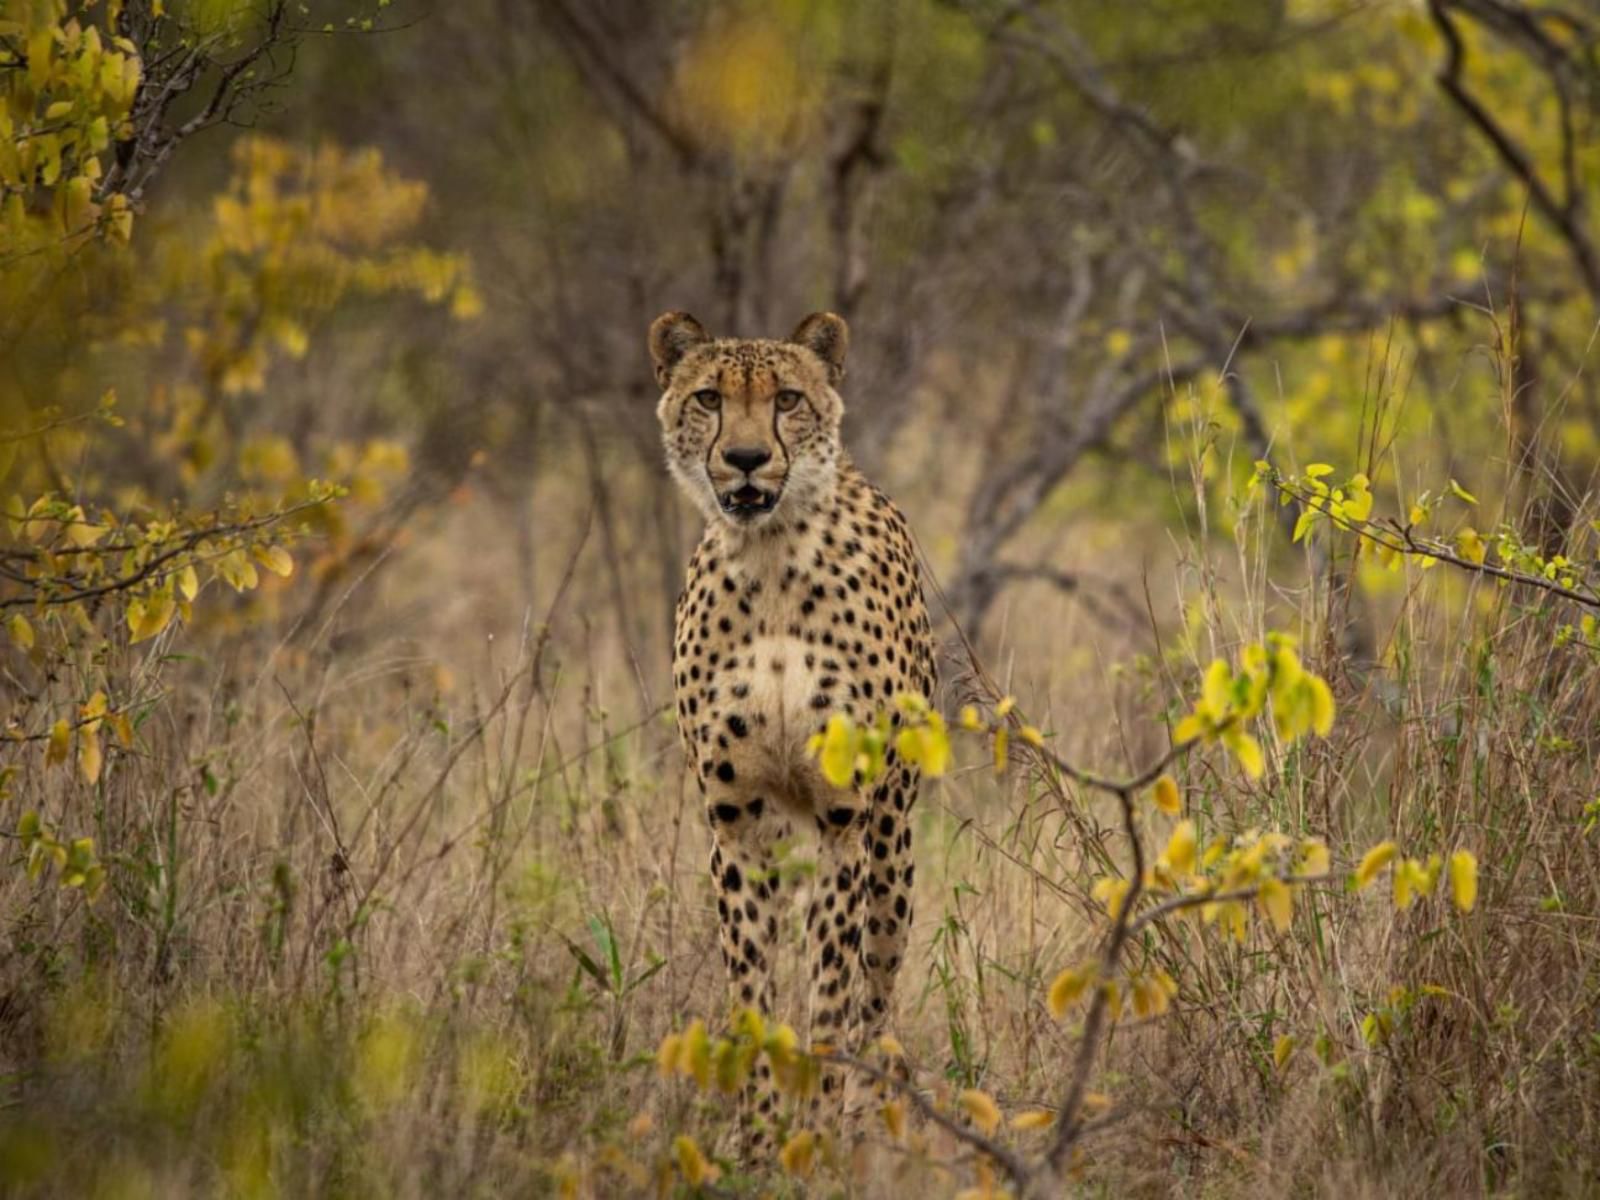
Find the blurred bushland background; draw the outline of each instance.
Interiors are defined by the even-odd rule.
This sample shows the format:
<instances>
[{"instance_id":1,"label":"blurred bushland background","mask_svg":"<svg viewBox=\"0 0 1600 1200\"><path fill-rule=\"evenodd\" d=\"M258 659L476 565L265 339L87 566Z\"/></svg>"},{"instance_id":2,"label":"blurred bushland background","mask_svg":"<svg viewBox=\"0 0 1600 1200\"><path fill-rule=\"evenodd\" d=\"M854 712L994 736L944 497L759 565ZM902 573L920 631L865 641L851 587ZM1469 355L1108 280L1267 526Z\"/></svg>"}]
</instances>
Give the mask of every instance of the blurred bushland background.
<instances>
[{"instance_id":1,"label":"blurred bushland background","mask_svg":"<svg viewBox=\"0 0 1600 1200\"><path fill-rule=\"evenodd\" d=\"M725 1158L731 1103L657 1069L663 1036L725 1015L700 801L682 777L669 699L670 613L699 524L662 469L644 329L662 309L689 308L715 333L780 336L814 308L851 321L846 444L913 519L929 568L950 712L995 680L1062 758L1115 776L1160 756L1211 660L1283 630L1334 692L1333 733L1298 745L1265 732L1260 776L1207 748L1172 767L1199 838L1322 838L1342 871L1383 838L1415 856L1464 847L1481 864L1475 904L1305 886L1290 922L1152 923L1130 953L1177 988L1111 1030L1085 1102L1104 1117L1074 1150L1067 1189L1093 1195L1595 1195L1600 1187L1600 647L1597 563L1600 13L1589 0L303 0L0 0L0 1089L0 1192L33 1197L995 1193L1009 1185L973 1147L917 1122L766 1171ZM919 903L895 1032L930 1103L981 1090L1017 1128L973 1116L1024 1155L1039 1148L1084 1022L1045 1003L1052 978L1099 944L1107 879L1129 869L1116 811L1021 746L998 774L984 745L956 739L957 762L918 806ZM1173 818L1148 804L1139 819L1159 843Z\"/></svg>"}]
</instances>

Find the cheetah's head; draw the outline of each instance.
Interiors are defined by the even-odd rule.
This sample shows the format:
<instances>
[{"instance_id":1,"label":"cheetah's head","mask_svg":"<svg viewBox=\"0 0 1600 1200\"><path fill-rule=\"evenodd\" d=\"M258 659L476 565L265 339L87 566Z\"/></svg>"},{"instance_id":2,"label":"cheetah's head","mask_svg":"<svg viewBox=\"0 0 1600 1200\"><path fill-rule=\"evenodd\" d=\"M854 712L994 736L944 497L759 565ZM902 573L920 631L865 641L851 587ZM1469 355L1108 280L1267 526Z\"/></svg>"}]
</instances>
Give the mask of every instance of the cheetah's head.
<instances>
[{"instance_id":1,"label":"cheetah's head","mask_svg":"<svg viewBox=\"0 0 1600 1200\"><path fill-rule=\"evenodd\" d=\"M791 519L813 508L831 492L840 461L839 428L844 406L835 388L842 378L849 333L844 319L827 312L806 317L787 341L759 339L713 339L691 315L670 311L653 322L648 335L657 379L664 391L658 408L670 471L709 518L745 528Z\"/></svg>"}]
</instances>

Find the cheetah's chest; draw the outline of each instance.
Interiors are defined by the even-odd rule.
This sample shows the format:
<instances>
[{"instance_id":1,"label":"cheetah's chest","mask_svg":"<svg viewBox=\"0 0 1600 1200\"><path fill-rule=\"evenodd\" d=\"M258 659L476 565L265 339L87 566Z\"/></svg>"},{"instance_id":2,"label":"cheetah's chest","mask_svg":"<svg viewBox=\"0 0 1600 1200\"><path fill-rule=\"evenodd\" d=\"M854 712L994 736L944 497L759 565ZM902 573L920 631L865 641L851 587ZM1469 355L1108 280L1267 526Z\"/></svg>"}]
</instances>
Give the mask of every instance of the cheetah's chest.
<instances>
[{"instance_id":1,"label":"cheetah's chest","mask_svg":"<svg viewBox=\"0 0 1600 1200\"><path fill-rule=\"evenodd\" d=\"M784 539L752 540L735 547L714 530L696 553L677 612L674 665L679 726L706 786L732 785L735 792L813 811L829 792L806 745L835 712L866 722L903 690L928 695L931 677L926 660L927 625L915 579L915 567L904 538L886 526L891 514L886 501L874 501L880 515L866 512L867 492L846 490L825 521Z\"/></svg>"},{"instance_id":2,"label":"cheetah's chest","mask_svg":"<svg viewBox=\"0 0 1600 1200\"><path fill-rule=\"evenodd\" d=\"M810 811L824 789L806 744L834 711L861 717L861 687L843 657L820 645L816 634L772 633L768 620L752 619L749 628L719 629L717 620L709 623L709 641L697 641L703 626L681 635L678 679L679 720L707 775L771 797L785 807Z\"/></svg>"},{"instance_id":3,"label":"cheetah's chest","mask_svg":"<svg viewBox=\"0 0 1600 1200\"><path fill-rule=\"evenodd\" d=\"M703 775L769 795L788 808L812 809L824 788L806 744L836 711L864 720L874 709L866 694L877 689L861 669L864 630L850 628L824 600L825 589L807 573L785 569L773 578L734 569L689 592L678 614L675 671L679 720L686 742L699 758Z\"/></svg>"}]
</instances>

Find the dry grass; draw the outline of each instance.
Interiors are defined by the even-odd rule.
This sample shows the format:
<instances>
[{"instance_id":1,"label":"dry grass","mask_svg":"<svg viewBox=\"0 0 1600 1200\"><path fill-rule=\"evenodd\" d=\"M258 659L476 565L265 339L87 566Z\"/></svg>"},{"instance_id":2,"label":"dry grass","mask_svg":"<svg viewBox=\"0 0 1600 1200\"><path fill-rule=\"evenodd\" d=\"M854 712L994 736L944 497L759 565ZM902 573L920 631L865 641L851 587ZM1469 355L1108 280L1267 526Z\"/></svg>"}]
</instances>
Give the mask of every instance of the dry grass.
<instances>
[{"instance_id":1,"label":"dry grass","mask_svg":"<svg viewBox=\"0 0 1600 1200\"><path fill-rule=\"evenodd\" d=\"M33 807L62 829L95 837L113 877L99 904L13 869L0 882L5 942L0 968L0 1182L14 1195L482 1195L680 1191L670 1143L682 1131L710 1148L726 1142L730 1106L657 1076L653 1051L665 1033L722 1009L705 829L658 702L661 663L633 664L618 635L605 545L576 518L540 532L537 580L518 579L515 546L477 536L503 515L481 498L426 517L391 564L346 588L331 615L296 630L286 618L193 633L107 666L161 697L97 788L31 767L12 780L6 823ZM1342 862L1385 835L1414 852L1470 846L1484 866L1478 909L1462 917L1435 900L1399 914L1381 893L1319 893L1283 938L1256 922L1242 945L1176 922L1137 947L1182 981L1172 1014L1118 1027L1093 1084L1124 1116L1086 1144L1079 1186L1085 1195L1591 1195L1600 1158L1600 831L1591 831L1600 675L1594 651L1555 638L1572 613L1517 591L1410 566L1391 591L1363 599L1379 653L1371 669L1333 653L1326 593L1292 560L1265 567L1274 529L1262 523L1234 543L1195 535L1115 579L1153 610L1111 627L1042 589L1021 593L990 664L1068 759L1118 772L1159 754L1203 663L1274 626L1299 632L1309 661L1336 683L1341 716L1331 739L1270 753L1265 780L1247 782L1218 755L1190 759L1180 781L1203 834L1260 827L1327 837ZM1102 920L1087 891L1093 877L1127 858L1115 814L1024 762L997 780L974 745L960 770L925 791L917 821L919 912L897 1023L921 1084L936 1094L981 1086L1009 1113L1056 1102L1077 1031L1050 1019L1041 998L1053 973L1091 950ZM909 1147L880 1138L822 1169L830 1188L858 1195L951 1194L970 1182L973 1163L958 1145L925 1132ZM726 1162L721 1193L818 1187L742 1176ZM648 631L665 607L647 591L627 620ZM1271 1048L1286 1033L1299 1047L1281 1070ZM1390 1031L1371 1043L1361 1025L1377 1011ZM1046 1134L1013 1135L1031 1153Z\"/></svg>"}]
</instances>

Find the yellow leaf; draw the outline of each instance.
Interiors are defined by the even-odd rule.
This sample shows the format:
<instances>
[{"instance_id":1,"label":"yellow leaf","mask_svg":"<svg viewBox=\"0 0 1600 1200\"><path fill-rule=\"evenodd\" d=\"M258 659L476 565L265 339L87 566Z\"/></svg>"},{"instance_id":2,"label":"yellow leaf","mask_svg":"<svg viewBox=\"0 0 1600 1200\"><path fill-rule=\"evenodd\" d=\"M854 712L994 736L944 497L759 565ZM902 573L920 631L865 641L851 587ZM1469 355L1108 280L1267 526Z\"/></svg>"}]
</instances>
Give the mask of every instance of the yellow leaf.
<instances>
[{"instance_id":1,"label":"yellow leaf","mask_svg":"<svg viewBox=\"0 0 1600 1200\"><path fill-rule=\"evenodd\" d=\"M28 34L27 50L28 80L30 87L36 91L42 91L50 81L52 68L54 22L48 19L38 23Z\"/></svg>"},{"instance_id":2,"label":"yellow leaf","mask_svg":"<svg viewBox=\"0 0 1600 1200\"><path fill-rule=\"evenodd\" d=\"M1306 477L1313 479L1323 478L1334 473L1334 467L1324 463L1313 463L1306 467L1304 473Z\"/></svg>"},{"instance_id":3,"label":"yellow leaf","mask_svg":"<svg viewBox=\"0 0 1600 1200\"><path fill-rule=\"evenodd\" d=\"M975 1089L966 1089L959 1094L958 1101L971 1118L974 1125L987 1135L991 1133L1000 1125L1001 1113L996 1103L986 1092Z\"/></svg>"},{"instance_id":4,"label":"yellow leaf","mask_svg":"<svg viewBox=\"0 0 1600 1200\"><path fill-rule=\"evenodd\" d=\"M1015 697L1008 695L1000 700L995 709L995 714L997 718L1002 720L1008 716L1014 708L1016 703Z\"/></svg>"},{"instance_id":5,"label":"yellow leaf","mask_svg":"<svg viewBox=\"0 0 1600 1200\"><path fill-rule=\"evenodd\" d=\"M1146 975L1141 975L1132 981L1132 1003L1136 1015L1141 1018L1160 1016L1168 1010L1171 996L1156 978Z\"/></svg>"},{"instance_id":6,"label":"yellow leaf","mask_svg":"<svg viewBox=\"0 0 1600 1200\"><path fill-rule=\"evenodd\" d=\"M892 1058L905 1058L905 1050L899 1040L890 1035L884 1035L878 1039L878 1048L884 1054Z\"/></svg>"},{"instance_id":7,"label":"yellow leaf","mask_svg":"<svg viewBox=\"0 0 1600 1200\"><path fill-rule=\"evenodd\" d=\"M1042 748L1044 744L1043 734L1035 727L1030 725L1023 725L1018 731L1018 735L1021 740L1036 748Z\"/></svg>"},{"instance_id":8,"label":"yellow leaf","mask_svg":"<svg viewBox=\"0 0 1600 1200\"><path fill-rule=\"evenodd\" d=\"M1387 1012L1377 1011L1367 1014L1363 1019L1361 1027L1363 1038L1369 1045L1377 1045L1387 1040L1392 1028L1392 1019Z\"/></svg>"},{"instance_id":9,"label":"yellow leaf","mask_svg":"<svg viewBox=\"0 0 1600 1200\"><path fill-rule=\"evenodd\" d=\"M1454 495L1469 505L1477 506L1478 502L1477 498L1467 491L1453 478L1449 482L1449 489Z\"/></svg>"},{"instance_id":10,"label":"yellow leaf","mask_svg":"<svg viewBox=\"0 0 1600 1200\"><path fill-rule=\"evenodd\" d=\"M1213 661L1208 668L1202 684L1202 710L1216 720L1220 720L1226 716L1231 706L1230 694L1232 679L1232 672L1225 660L1218 658Z\"/></svg>"},{"instance_id":11,"label":"yellow leaf","mask_svg":"<svg viewBox=\"0 0 1600 1200\"><path fill-rule=\"evenodd\" d=\"M679 1135L674 1141L674 1150L680 1170L686 1183L693 1188L716 1178L716 1173L714 1166L709 1163L693 1139L685 1135Z\"/></svg>"},{"instance_id":12,"label":"yellow leaf","mask_svg":"<svg viewBox=\"0 0 1600 1200\"><path fill-rule=\"evenodd\" d=\"M1177 815L1181 810L1181 796L1177 783L1168 775L1162 775L1155 783L1153 793L1153 802L1160 811L1169 815Z\"/></svg>"},{"instance_id":13,"label":"yellow leaf","mask_svg":"<svg viewBox=\"0 0 1600 1200\"><path fill-rule=\"evenodd\" d=\"M75 519L67 525L64 532L69 542L74 546L81 549L91 547L105 535L108 531L106 526L90 524ZM82 513L81 508L74 508L73 513L81 517Z\"/></svg>"},{"instance_id":14,"label":"yellow leaf","mask_svg":"<svg viewBox=\"0 0 1600 1200\"><path fill-rule=\"evenodd\" d=\"M1398 911L1409 908L1418 890L1424 893L1430 890L1426 871L1421 862L1415 859L1406 859L1396 864L1393 873L1393 901Z\"/></svg>"},{"instance_id":15,"label":"yellow leaf","mask_svg":"<svg viewBox=\"0 0 1600 1200\"><path fill-rule=\"evenodd\" d=\"M455 289L451 299L450 314L455 319L465 321L475 319L485 311L485 304L481 293L474 287L469 284L462 284Z\"/></svg>"},{"instance_id":16,"label":"yellow leaf","mask_svg":"<svg viewBox=\"0 0 1600 1200\"><path fill-rule=\"evenodd\" d=\"M288 577L293 573L294 565L292 557L282 546L273 545L265 547L256 547L253 552L255 559L272 572L281 577Z\"/></svg>"},{"instance_id":17,"label":"yellow leaf","mask_svg":"<svg viewBox=\"0 0 1600 1200\"><path fill-rule=\"evenodd\" d=\"M802 1130L790 1137L781 1150L779 1157L781 1166L788 1174L801 1178L807 1177L812 1173L815 1144L815 1136L810 1130Z\"/></svg>"},{"instance_id":18,"label":"yellow leaf","mask_svg":"<svg viewBox=\"0 0 1600 1200\"><path fill-rule=\"evenodd\" d=\"M1318 876L1327 874L1330 868L1330 858L1327 846L1320 839L1307 839L1300 844L1300 860L1296 873L1309 876Z\"/></svg>"},{"instance_id":19,"label":"yellow leaf","mask_svg":"<svg viewBox=\"0 0 1600 1200\"><path fill-rule=\"evenodd\" d=\"M941 716L937 713L931 713L926 727L920 730L922 737L922 771L928 778L940 778L947 772L951 754L947 729Z\"/></svg>"},{"instance_id":20,"label":"yellow leaf","mask_svg":"<svg viewBox=\"0 0 1600 1200\"><path fill-rule=\"evenodd\" d=\"M46 749L46 766L54 766L66 761L70 747L71 727L68 721L63 718L55 722L51 729Z\"/></svg>"},{"instance_id":21,"label":"yellow leaf","mask_svg":"<svg viewBox=\"0 0 1600 1200\"><path fill-rule=\"evenodd\" d=\"M1175 999L1179 990L1176 980L1164 969L1158 967L1152 971L1151 977L1156 986L1160 988L1168 999Z\"/></svg>"},{"instance_id":22,"label":"yellow leaf","mask_svg":"<svg viewBox=\"0 0 1600 1200\"><path fill-rule=\"evenodd\" d=\"M894 697L896 706L910 716L921 716L927 714L931 716L929 703L926 698L915 692L900 692Z\"/></svg>"},{"instance_id":23,"label":"yellow leaf","mask_svg":"<svg viewBox=\"0 0 1600 1200\"><path fill-rule=\"evenodd\" d=\"M969 731L979 731L984 727L977 709L971 705L966 705L960 711L959 722L962 728Z\"/></svg>"},{"instance_id":24,"label":"yellow leaf","mask_svg":"<svg viewBox=\"0 0 1600 1200\"><path fill-rule=\"evenodd\" d=\"M1055 1122L1055 1114L1048 1110L1037 1109L1020 1112L1011 1119L1010 1124L1013 1129L1024 1131L1029 1131L1047 1128Z\"/></svg>"},{"instance_id":25,"label":"yellow leaf","mask_svg":"<svg viewBox=\"0 0 1600 1200\"><path fill-rule=\"evenodd\" d=\"M1105 1011L1110 1020L1114 1022L1120 1020L1122 1009L1122 999L1120 990L1117 983L1113 980L1102 985L1102 990L1105 996Z\"/></svg>"},{"instance_id":26,"label":"yellow leaf","mask_svg":"<svg viewBox=\"0 0 1600 1200\"><path fill-rule=\"evenodd\" d=\"M246 557L241 549L235 549L218 559L215 568L217 575L239 592L254 589L258 583L258 577L255 567Z\"/></svg>"},{"instance_id":27,"label":"yellow leaf","mask_svg":"<svg viewBox=\"0 0 1600 1200\"><path fill-rule=\"evenodd\" d=\"M568 1153L562 1156L555 1169L554 1175L558 1185L558 1197L562 1200L578 1200L583 1181L582 1174L572 1154Z\"/></svg>"},{"instance_id":28,"label":"yellow leaf","mask_svg":"<svg viewBox=\"0 0 1600 1200\"><path fill-rule=\"evenodd\" d=\"M85 727L79 731L79 765L84 778L91 784L96 783L100 776L103 764L103 755L100 744L98 730Z\"/></svg>"},{"instance_id":29,"label":"yellow leaf","mask_svg":"<svg viewBox=\"0 0 1600 1200\"><path fill-rule=\"evenodd\" d=\"M1424 895L1432 895L1440 877L1443 865L1441 857L1436 851L1430 855L1421 880L1418 886Z\"/></svg>"},{"instance_id":30,"label":"yellow leaf","mask_svg":"<svg viewBox=\"0 0 1600 1200\"><path fill-rule=\"evenodd\" d=\"M130 239L133 220L133 214L128 205L127 197L120 193L111 193L106 200L106 211L108 215L108 233L113 244L126 245Z\"/></svg>"},{"instance_id":31,"label":"yellow leaf","mask_svg":"<svg viewBox=\"0 0 1600 1200\"><path fill-rule=\"evenodd\" d=\"M896 737L895 748L901 759L912 766L921 766L924 756L923 749L922 730L913 728L903 728Z\"/></svg>"},{"instance_id":32,"label":"yellow leaf","mask_svg":"<svg viewBox=\"0 0 1600 1200\"><path fill-rule=\"evenodd\" d=\"M1091 897L1104 905L1110 917L1114 920L1120 915L1123 900L1130 886L1128 880L1103 877L1091 887Z\"/></svg>"},{"instance_id":33,"label":"yellow leaf","mask_svg":"<svg viewBox=\"0 0 1600 1200\"><path fill-rule=\"evenodd\" d=\"M8 629L10 636L15 643L25 650L31 650L35 644L35 635L31 625L22 614L16 613L8 620Z\"/></svg>"},{"instance_id":34,"label":"yellow leaf","mask_svg":"<svg viewBox=\"0 0 1600 1200\"><path fill-rule=\"evenodd\" d=\"M192 602L198 594L200 586L198 575L193 565L189 563L177 574L177 585L185 599Z\"/></svg>"},{"instance_id":35,"label":"yellow leaf","mask_svg":"<svg viewBox=\"0 0 1600 1200\"><path fill-rule=\"evenodd\" d=\"M891 1137L898 1140L904 1137L906 1127L904 1102L899 1100L893 1100L884 1104L880 1112L884 1124Z\"/></svg>"},{"instance_id":36,"label":"yellow leaf","mask_svg":"<svg viewBox=\"0 0 1600 1200\"><path fill-rule=\"evenodd\" d=\"M175 600L169 592L157 591L130 602L127 611L127 619L131 633L131 643L137 644L159 635L169 624L176 610Z\"/></svg>"},{"instance_id":37,"label":"yellow leaf","mask_svg":"<svg viewBox=\"0 0 1600 1200\"><path fill-rule=\"evenodd\" d=\"M1007 768L1009 739L1007 728L1003 726L995 730L993 751L995 772L1002 775Z\"/></svg>"},{"instance_id":38,"label":"yellow leaf","mask_svg":"<svg viewBox=\"0 0 1600 1200\"><path fill-rule=\"evenodd\" d=\"M1177 745L1182 745L1195 740L1205 735L1207 728L1205 720L1196 712L1183 717L1175 728L1172 735L1173 742Z\"/></svg>"},{"instance_id":39,"label":"yellow leaf","mask_svg":"<svg viewBox=\"0 0 1600 1200\"><path fill-rule=\"evenodd\" d=\"M1060 1020L1072 1005L1080 999L1094 979L1096 972L1091 964L1086 966L1071 968L1062 971L1051 984L1047 996L1047 1006L1053 1018Z\"/></svg>"},{"instance_id":40,"label":"yellow leaf","mask_svg":"<svg viewBox=\"0 0 1600 1200\"><path fill-rule=\"evenodd\" d=\"M1221 919L1230 934L1236 942L1244 943L1246 935L1247 924L1246 915L1247 911L1243 903L1237 902L1231 902L1222 906Z\"/></svg>"},{"instance_id":41,"label":"yellow leaf","mask_svg":"<svg viewBox=\"0 0 1600 1200\"><path fill-rule=\"evenodd\" d=\"M1273 1057L1275 1068L1281 1071L1295 1050L1296 1042L1293 1036L1285 1034L1280 1036L1275 1040L1273 1050Z\"/></svg>"},{"instance_id":42,"label":"yellow leaf","mask_svg":"<svg viewBox=\"0 0 1600 1200\"><path fill-rule=\"evenodd\" d=\"M853 781L859 736L848 717L836 712L828 721L824 731L819 765L824 777L836 787L848 787Z\"/></svg>"},{"instance_id":43,"label":"yellow leaf","mask_svg":"<svg viewBox=\"0 0 1600 1200\"><path fill-rule=\"evenodd\" d=\"M1089 1091L1084 1093L1082 1100L1082 1108L1085 1113L1094 1114L1105 1112L1113 1106L1113 1098L1105 1092Z\"/></svg>"},{"instance_id":44,"label":"yellow leaf","mask_svg":"<svg viewBox=\"0 0 1600 1200\"><path fill-rule=\"evenodd\" d=\"M738 1032L758 1046L766 1041L767 1033L764 1019L755 1007L745 1007L739 1011L735 1024Z\"/></svg>"},{"instance_id":45,"label":"yellow leaf","mask_svg":"<svg viewBox=\"0 0 1600 1200\"><path fill-rule=\"evenodd\" d=\"M1351 492L1344 505L1344 511L1347 516L1359 522L1365 522L1370 516L1374 501L1369 489L1369 481L1363 476L1358 476L1350 482Z\"/></svg>"},{"instance_id":46,"label":"yellow leaf","mask_svg":"<svg viewBox=\"0 0 1600 1200\"><path fill-rule=\"evenodd\" d=\"M1234 754L1241 766L1252 779L1260 778L1264 771L1264 757L1258 741L1250 734L1234 728L1224 738L1225 743Z\"/></svg>"},{"instance_id":47,"label":"yellow leaf","mask_svg":"<svg viewBox=\"0 0 1600 1200\"><path fill-rule=\"evenodd\" d=\"M683 1048L679 1061L680 1072L693 1078L700 1088L705 1089L709 1087L712 1064L712 1047L704 1022L696 1019L683 1036Z\"/></svg>"},{"instance_id":48,"label":"yellow leaf","mask_svg":"<svg viewBox=\"0 0 1600 1200\"><path fill-rule=\"evenodd\" d=\"M1330 687L1323 679L1315 675L1307 675L1307 681L1312 701L1312 728L1317 735L1325 738L1331 730L1335 716L1335 706Z\"/></svg>"},{"instance_id":49,"label":"yellow leaf","mask_svg":"<svg viewBox=\"0 0 1600 1200\"><path fill-rule=\"evenodd\" d=\"M103 690L97 690L80 708L80 716L86 720L93 722L105 716L109 706L107 696Z\"/></svg>"},{"instance_id":50,"label":"yellow leaf","mask_svg":"<svg viewBox=\"0 0 1600 1200\"><path fill-rule=\"evenodd\" d=\"M1398 852L1396 844L1392 841L1386 840L1371 848L1363 857L1355 873L1353 882L1355 890L1361 890L1368 886L1380 871L1394 859Z\"/></svg>"},{"instance_id":51,"label":"yellow leaf","mask_svg":"<svg viewBox=\"0 0 1600 1200\"><path fill-rule=\"evenodd\" d=\"M1449 876L1452 900L1458 911L1469 912L1474 908L1478 889L1476 856L1464 848L1453 853L1449 862Z\"/></svg>"},{"instance_id":52,"label":"yellow leaf","mask_svg":"<svg viewBox=\"0 0 1600 1200\"><path fill-rule=\"evenodd\" d=\"M680 1034L672 1033L665 1036L658 1049L656 1059L658 1071L662 1077L669 1077L677 1071L682 1049L683 1040Z\"/></svg>"},{"instance_id":53,"label":"yellow leaf","mask_svg":"<svg viewBox=\"0 0 1600 1200\"><path fill-rule=\"evenodd\" d=\"M1169 867L1174 874L1181 875L1189 873L1194 864L1197 845L1196 829L1193 820L1182 820L1174 829L1163 853Z\"/></svg>"},{"instance_id":54,"label":"yellow leaf","mask_svg":"<svg viewBox=\"0 0 1600 1200\"><path fill-rule=\"evenodd\" d=\"M1461 530L1456 536L1456 546L1461 557L1475 564L1482 564L1486 557L1487 545L1479 533L1470 527Z\"/></svg>"},{"instance_id":55,"label":"yellow leaf","mask_svg":"<svg viewBox=\"0 0 1600 1200\"><path fill-rule=\"evenodd\" d=\"M120 745L125 749L130 749L133 744L133 728L130 720L125 712L119 712L114 714L109 718L112 729Z\"/></svg>"},{"instance_id":56,"label":"yellow leaf","mask_svg":"<svg viewBox=\"0 0 1600 1200\"><path fill-rule=\"evenodd\" d=\"M1261 884L1258 894L1259 903L1268 916L1278 933L1287 933L1292 925L1293 899L1291 889L1281 881L1275 878L1269 878Z\"/></svg>"}]
</instances>

